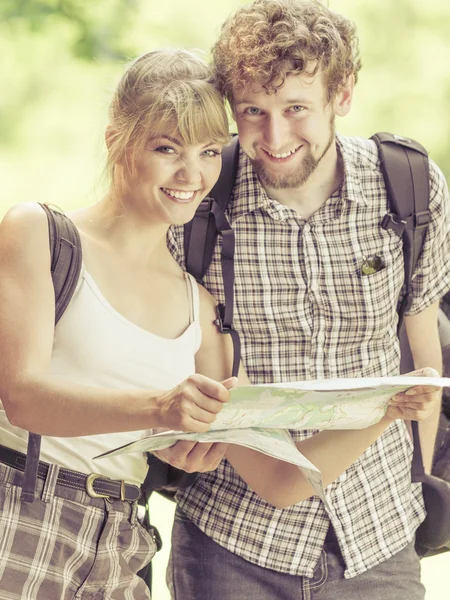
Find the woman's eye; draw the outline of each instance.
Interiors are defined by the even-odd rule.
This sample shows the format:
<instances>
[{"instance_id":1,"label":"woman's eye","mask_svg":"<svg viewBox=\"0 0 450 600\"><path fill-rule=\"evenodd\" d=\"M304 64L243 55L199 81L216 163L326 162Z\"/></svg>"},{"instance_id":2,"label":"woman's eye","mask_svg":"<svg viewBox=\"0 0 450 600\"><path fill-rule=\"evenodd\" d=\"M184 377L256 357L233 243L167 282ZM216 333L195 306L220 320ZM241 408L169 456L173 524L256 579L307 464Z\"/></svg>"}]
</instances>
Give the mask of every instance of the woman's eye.
<instances>
[{"instance_id":1,"label":"woman's eye","mask_svg":"<svg viewBox=\"0 0 450 600\"><path fill-rule=\"evenodd\" d=\"M160 146L156 148L155 151L158 152L166 154L170 154L175 153L175 151L172 147L168 146Z\"/></svg>"},{"instance_id":2,"label":"woman's eye","mask_svg":"<svg viewBox=\"0 0 450 600\"><path fill-rule=\"evenodd\" d=\"M219 156L223 153L219 150L215 149L206 149L204 152L205 155L209 157L212 157Z\"/></svg>"}]
</instances>

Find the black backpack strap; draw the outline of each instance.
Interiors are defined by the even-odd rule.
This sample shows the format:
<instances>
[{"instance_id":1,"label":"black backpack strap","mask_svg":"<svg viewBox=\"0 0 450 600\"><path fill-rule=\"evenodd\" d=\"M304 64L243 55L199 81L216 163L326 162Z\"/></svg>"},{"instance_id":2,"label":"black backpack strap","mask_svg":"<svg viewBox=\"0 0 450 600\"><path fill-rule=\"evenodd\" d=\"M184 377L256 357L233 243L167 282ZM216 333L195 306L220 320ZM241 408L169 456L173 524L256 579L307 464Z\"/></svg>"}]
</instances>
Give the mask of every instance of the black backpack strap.
<instances>
[{"instance_id":1,"label":"black backpack strap","mask_svg":"<svg viewBox=\"0 0 450 600\"><path fill-rule=\"evenodd\" d=\"M49 239L51 258L51 271L55 294L55 326L67 307L74 292L79 278L81 267L81 243L78 231L70 219L60 212L55 211L44 204L40 204L47 216L49 231ZM29 431L28 438L27 454L22 489L21 500L30 503L34 501L41 442L41 436Z\"/></svg>"},{"instance_id":2,"label":"black backpack strap","mask_svg":"<svg viewBox=\"0 0 450 600\"><path fill-rule=\"evenodd\" d=\"M443 300L445 303L450 305L450 291L449 291L444 295Z\"/></svg>"},{"instance_id":3,"label":"black backpack strap","mask_svg":"<svg viewBox=\"0 0 450 600\"><path fill-rule=\"evenodd\" d=\"M430 221L429 200L429 174L428 155L424 147L412 140L399 136L387 133L378 133L371 137L377 145L383 174L388 195L390 210L385 216L382 222L383 229L391 229L402 238L404 251L405 293L399 307L398 330L402 326L405 312L410 308L412 301L411 283L414 270L421 252L428 225Z\"/></svg>"},{"instance_id":4,"label":"black backpack strap","mask_svg":"<svg viewBox=\"0 0 450 600\"><path fill-rule=\"evenodd\" d=\"M217 235L220 231L219 227L216 223L212 208L213 204L218 205L217 212L224 212L231 197L237 171L239 148L238 137L234 136L229 144L222 149L222 169L218 180L207 197L200 204L193 218L184 228L184 242L185 260L187 269L200 283L210 264L215 246Z\"/></svg>"},{"instance_id":5,"label":"black backpack strap","mask_svg":"<svg viewBox=\"0 0 450 600\"><path fill-rule=\"evenodd\" d=\"M404 316L412 302L412 276L422 249L427 229L431 216L429 208L429 172L428 155L423 146L410 139L387 133L377 133L372 138L377 143L381 166L389 199L390 211L385 216L382 222L383 229L391 229L402 238L403 244L405 293L399 307L398 334L402 341L402 350L410 352L406 334L402 327ZM419 433L418 423L412 420L413 443L414 447L411 473L413 482L422 481L425 475Z\"/></svg>"},{"instance_id":6,"label":"black backpack strap","mask_svg":"<svg viewBox=\"0 0 450 600\"><path fill-rule=\"evenodd\" d=\"M238 139L235 135L230 143L224 147L222 154L222 169L219 179L207 198L200 204L192 221L184 226L184 244L186 268L200 283L211 262L218 233L222 236L221 264L224 287L225 303L218 306L216 324L221 332L230 334L233 340L234 356L232 374L237 375L240 362L240 341L239 336L232 326L234 303L234 250L235 244L234 233L225 214L225 210L231 197L237 171L239 148Z\"/></svg>"},{"instance_id":7,"label":"black backpack strap","mask_svg":"<svg viewBox=\"0 0 450 600\"><path fill-rule=\"evenodd\" d=\"M80 274L82 261L81 242L78 230L70 219L62 213L50 208L46 204L41 204L47 215L49 227L49 237L51 256L51 271L55 294L55 325L59 322L69 303L75 290Z\"/></svg>"}]
</instances>

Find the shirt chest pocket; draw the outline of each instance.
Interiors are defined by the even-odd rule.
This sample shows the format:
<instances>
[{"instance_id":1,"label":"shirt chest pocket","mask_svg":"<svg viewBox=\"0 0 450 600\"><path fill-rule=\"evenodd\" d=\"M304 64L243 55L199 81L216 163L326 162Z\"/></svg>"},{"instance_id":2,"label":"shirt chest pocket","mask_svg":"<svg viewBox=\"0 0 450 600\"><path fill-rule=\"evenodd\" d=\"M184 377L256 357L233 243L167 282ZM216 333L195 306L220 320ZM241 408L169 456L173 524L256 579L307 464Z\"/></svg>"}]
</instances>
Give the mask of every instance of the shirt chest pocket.
<instances>
[{"instance_id":1,"label":"shirt chest pocket","mask_svg":"<svg viewBox=\"0 0 450 600\"><path fill-rule=\"evenodd\" d=\"M390 258L378 257L381 263L372 265L369 260L363 261L360 267L355 274L355 284L361 301L361 305L359 311L364 318L371 320L375 332L380 332L391 326L397 310L398 301L403 282L403 261L394 261Z\"/></svg>"}]
</instances>

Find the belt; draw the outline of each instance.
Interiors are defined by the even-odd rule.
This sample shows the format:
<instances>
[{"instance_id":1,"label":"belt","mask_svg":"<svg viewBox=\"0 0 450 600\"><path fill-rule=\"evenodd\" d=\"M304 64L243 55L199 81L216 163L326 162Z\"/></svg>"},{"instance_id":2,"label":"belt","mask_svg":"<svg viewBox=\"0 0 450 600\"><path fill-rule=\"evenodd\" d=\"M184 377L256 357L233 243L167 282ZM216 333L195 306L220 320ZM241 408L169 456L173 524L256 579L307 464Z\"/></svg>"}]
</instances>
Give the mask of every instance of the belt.
<instances>
[{"instance_id":1,"label":"belt","mask_svg":"<svg viewBox=\"0 0 450 600\"><path fill-rule=\"evenodd\" d=\"M141 492L138 486L127 484L123 481L113 480L100 474L92 473L88 475L60 467L56 483L62 486L83 491L93 498L105 498L131 502L137 501L141 497ZM26 455L14 450L0 445L0 462L20 471L24 473L26 459ZM50 466L48 463L39 461L37 477L42 480L46 479Z\"/></svg>"}]
</instances>

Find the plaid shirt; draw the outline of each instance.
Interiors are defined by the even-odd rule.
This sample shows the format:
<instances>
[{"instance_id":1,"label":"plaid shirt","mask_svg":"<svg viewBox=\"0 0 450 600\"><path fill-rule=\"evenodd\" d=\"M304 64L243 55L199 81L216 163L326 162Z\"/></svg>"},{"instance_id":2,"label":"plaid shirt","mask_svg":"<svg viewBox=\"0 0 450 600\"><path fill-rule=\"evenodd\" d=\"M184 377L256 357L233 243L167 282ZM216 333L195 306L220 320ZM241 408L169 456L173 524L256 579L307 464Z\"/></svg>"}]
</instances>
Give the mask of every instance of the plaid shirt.
<instances>
[{"instance_id":1,"label":"plaid shirt","mask_svg":"<svg viewBox=\"0 0 450 600\"><path fill-rule=\"evenodd\" d=\"M235 268L235 327L241 333L243 365L253 383L343 377L387 376L399 373L399 346L396 334L398 301L404 279L402 241L397 235L379 226L389 207L376 149L373 141L338 136L337 144L346 172L342 186L306 221L298 213L270 198L262 188L246 155L241 151L238 173L227 215L236 235ZM355 576L394 555L409 543L424 516L421 488L410 481L411 442L403 422L397 420L350 468L325 489L330 506L329 512L317 496L285 509L275 509L252 492L225 459L215 472L202 474L193 486L178 493L179 508L203 531L217 543L254 564L278 571L311 577L319 559L330 521L335 529L346 565L346 577ZM432 218L413 282L414 300L409 315L418 314L450 289L450 274L448 269L450 208L447 188L441 172L431 162L430 173ZM224 302L219 241L203 284L220 302ZM181 265L183 261L180 228L172 229L168 243ZM371 256L379 256L384 267L371 275L361 275L361 264ZM315 432L292 432L295 440L306 439Z\"/></svg>"}]
</instances>

